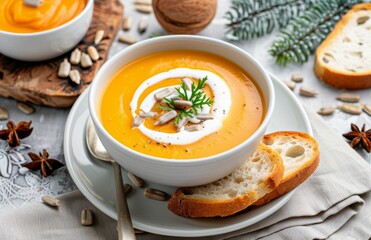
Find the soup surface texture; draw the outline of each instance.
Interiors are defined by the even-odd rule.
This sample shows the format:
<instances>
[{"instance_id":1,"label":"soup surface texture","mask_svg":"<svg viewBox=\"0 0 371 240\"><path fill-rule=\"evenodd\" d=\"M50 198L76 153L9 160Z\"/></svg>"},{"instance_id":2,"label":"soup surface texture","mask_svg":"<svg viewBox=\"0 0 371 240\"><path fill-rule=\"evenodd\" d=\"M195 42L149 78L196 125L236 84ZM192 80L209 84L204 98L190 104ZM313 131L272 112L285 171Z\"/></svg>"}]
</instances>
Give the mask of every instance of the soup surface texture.
<instances>
[{"instance_id":1,"label":"soup surface texture","mask_svg":"<svg viewBox=\"0 0 371 240\"><path fill-rule=\"evenodd\" d=\"M101 104L98 112L104 127L114 138L126 146L136 151L153 156L171 159L186 159L206 157L220 153L230 149L241 143L254 133L261 123L265 113L265 108L260 91L247 73L234 63L220 56L200 51L182 50L174 50L155 53L139 58L122 67L112 78L108 83L101 99ZM170 99L179 100L179 92L187 95L188 100L193 99L193 106L182 105L174 110L179 114L169 122L164 123L160 121L163 115L174 109L174 105L169 104ZM156 99L160 93L170 89L174 92L163 100ZM181 85L185 78L191 80L193 87L186 88L186 84ZM192 93L199 94L201 101L197 102L191 97ZM189 120L185 126L181 127L181 123L187 119ZM133 124L135 117L139 119L139 124ZM197 91L197 86L201 87L202 79L205 85ZM207 103L197 109L200 102ZM156 116L143 117L147 113ZM186 110L189 114L185 114Z\"/></svg>"},{"instance_id":2,"label":"soup surface texture","mask_svg":"<svg viewBox=\"0 0 371 240\"><path fill-rule=\"evenodd\" d=\"M0 0L0 7L1 11L0 16L0 30L15 33L31 33L45 31L59 26L69 21L75 17L85 8L87 0L44 0L40 6L36 7L31 7L24 4L22 0Z\"/></svg>"}]
</instances>

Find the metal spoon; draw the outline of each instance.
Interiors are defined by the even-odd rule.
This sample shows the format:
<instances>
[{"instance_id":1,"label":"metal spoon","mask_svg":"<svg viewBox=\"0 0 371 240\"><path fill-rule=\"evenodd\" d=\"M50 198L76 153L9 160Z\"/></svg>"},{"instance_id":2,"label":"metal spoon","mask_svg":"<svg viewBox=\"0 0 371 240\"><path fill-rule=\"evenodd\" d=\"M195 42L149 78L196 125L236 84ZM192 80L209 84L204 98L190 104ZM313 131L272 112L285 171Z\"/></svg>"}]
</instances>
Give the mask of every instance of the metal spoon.
<instances>
[{"instance_id":1,"label":"metal spoon","mask_svg":"<svg viewBox=\"0 0 371 240\"><path fill-rule=\"evenodd\" d=\"M116 201L118 224L117 228L118 234L118 239L121 240L125 239L130 240L136 239L133 226L131 220L130 213L128 207L124 190L124 186L122 177L121 172L121 168L117 162L110 156L102 144L97 135L94 126L90 117L88 118L86 129L86 140L87 146L91 154L96 158L103 161L111 162L113 167L115 180L116 197Z\"/></svg>"}]
</instances>

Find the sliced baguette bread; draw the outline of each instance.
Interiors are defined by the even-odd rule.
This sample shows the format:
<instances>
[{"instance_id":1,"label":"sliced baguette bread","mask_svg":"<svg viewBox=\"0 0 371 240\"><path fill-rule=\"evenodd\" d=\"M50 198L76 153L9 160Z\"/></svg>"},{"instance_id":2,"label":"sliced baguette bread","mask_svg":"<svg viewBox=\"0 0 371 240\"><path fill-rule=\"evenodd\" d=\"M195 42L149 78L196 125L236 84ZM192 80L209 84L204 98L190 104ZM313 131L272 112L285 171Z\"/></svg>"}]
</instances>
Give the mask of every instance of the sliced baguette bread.
<instances>
[{"instance_id":1,"label":"sliced baguette bread","mask_svg":"<svg viewBox=\"0 0 371 240\"><path fill-rule=\"evenodd\" d=\"M371 88L371 3L364 3L355 6L345 14L332 31L317 49L315 58L314 71L318 78L324 82L337 88L352 89L362 89Z\"/></svg>"},{"instance_id":2,"label":"sliced baguette bread","mask_svg":"<svg viewBox=\"0 0 371 240\"><path fill-rule=\"evenodd\" d=\"M281 131L265 135L262 142L273 149L278 152L283 160L284 166L284 175L278 187L254 203L255 206L263 205L278 197L282 196L296 187L306 180L315 170L319 164L319 149L316 140L306 133L285 131Z\"/></svg>"},{"instance_id":3,"label":"sliced baguette bread","mask_svg":"<svg viewBox=\"0 0 371 240\"><path fill-rule=\"evenodd\" d=\"M282 160L278 153L261 143L255 152L238 168L229 175L212 183L194 187L182 188L178 188L171 198L168 204L168 209L178 215L188 217L205 217L226 216L234 214L248 207L257 200L273 190L281 181L284 169Z\"/></svg>"}]
</instances>

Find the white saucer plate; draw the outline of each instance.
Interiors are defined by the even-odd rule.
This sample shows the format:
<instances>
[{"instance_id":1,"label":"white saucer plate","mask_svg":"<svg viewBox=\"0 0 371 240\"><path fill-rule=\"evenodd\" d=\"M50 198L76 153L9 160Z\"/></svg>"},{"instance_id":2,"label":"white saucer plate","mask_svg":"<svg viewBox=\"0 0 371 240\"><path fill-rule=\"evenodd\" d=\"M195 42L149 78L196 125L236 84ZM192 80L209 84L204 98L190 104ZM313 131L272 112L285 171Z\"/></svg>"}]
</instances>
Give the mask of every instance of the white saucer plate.
<instances>
[{"instance_id":1,"label":"white saucer plate","mask_svg":"<svg viewBox=\"0 0 371 240\"><path fill-rule=\"evenodd\" d=\"M223 218L192 219L180 217L174 214L167 209L167 202L158 201L149 199L143 196L143 189L134 188L128 197L128 203L134 227L144 231L163 235L185 237L197 237L221 234L237 230L251 225L258 222L272 214L280 208L291 198L295 191L293 191L263 206L231 216ZM112 218L116 218L114 179L112 166L108 163L102 162L93 158L88 151L85 142L85 129L87 120L89 116L88 103L88 90L86 90L78 99L71 110L66 124L64 142L64 151L66 164L72 178L79 189L90 202L103 212ZM276 105L267 133L282 130L300 131L312 134L311 126L305 112L293 93L276 78L271 76L275 88L276 96ZM147 186L159 189L171 194L176 188L152 183L147 183ZM126 175L126 171L123 169L124 182L131 183Z\"/></svg>"}]
</instances>

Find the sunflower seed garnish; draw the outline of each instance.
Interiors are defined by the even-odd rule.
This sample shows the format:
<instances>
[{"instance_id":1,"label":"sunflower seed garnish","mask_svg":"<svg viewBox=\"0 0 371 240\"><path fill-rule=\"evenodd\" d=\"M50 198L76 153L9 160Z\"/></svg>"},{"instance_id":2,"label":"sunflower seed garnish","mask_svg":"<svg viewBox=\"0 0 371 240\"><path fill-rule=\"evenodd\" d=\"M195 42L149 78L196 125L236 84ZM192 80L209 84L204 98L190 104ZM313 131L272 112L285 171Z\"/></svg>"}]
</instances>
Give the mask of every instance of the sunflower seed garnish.
<instances>
[{"instance_id":1,"label":"sunflower seed garnish","mask_svg":"<svg viewBox=\"0 0 371 240\"><path fill-rule=\"evenodd\" d=\"M123 20L122 25L123 30L127 31L130 30L132 23L132 18L131 16L127 16L129 17L125 17Z\"/></svg>"},{"instance_id":2,"label":"sunflower seed garnish","mask_svg":"<svg viewBox=\"0 0 371 240\"><path fill-rule=\"evenodd\" d=\"M195 124L193 125L186 126L185 125L184 130L190 132L198 131L202 129L202 125L200 124Z\"/></svg>"},{"instance_id":3,"label":"sunflower seed garnish","mask_svg":"<svg viewBox=\"0 0 371 240\"><path fill-rule=\"evenodd\" d=\"M167 97L173 94L174 92L175 94L175 89L173 88L166 88L161 90L155 94L154 95L154 99L155 97L156 101L160 101L164 99L164 97Z\"/></svg>"},{"instance_id":4,"label":"sunflower seed garnish","mask_svg":"<svg viewBox=\"0 0 371 240\"><path fill-rule=\"evenodd\" d=\"M94 44L97 45L100 43L104 36L104 30L98 30L96 33L94 41Z\"/></svg>"},{"instance_id":5,"label":"sunflower seed garnish","mask_svg":"<svg viewBox=\"0 0 371 240\"><path fill-rule=\"evenodd\" d=\"M361 97L357 94L349 93L343 93L339 94L336 98L336 99L344 102L355 103L359 102L360 98Z\"/></svg>"},{"instance_id":6,"label":"sunflower seed garnish","mask_svg":"<svg viewBox=\"0 0 371 240\"><path fill-rule=\"evenodd\" d=\"M318 114L323 115L330 115L334 113L336 109L336 108L332 106L329 106L325 107L321 107L317 112Z\"/></svg>"},{"instance_id":7,"label":"sunflower seed garnish","mask_svg":"<svg viewBox=\"0 0 371 240\"><path fill-rule=\"evenodd\" d=\"M139 116L142 118L152 118L158 114L155 112L145 112L141 110L140 109Z\"/></svg>"},{"instance_id":8,"label":"sunflower seed garnish","mask_svg":"<svg viewBox=\"0 0 371 240\"><path fill-rule=\"evenodd\" d=\"M123 43L130 44L128 45L136 43L138 41L132 36L130 36L126 34L122 33L121 35L120 33L118 40Z\"/></svg>"},{"instance_id":9,"label":"sunflower seed garnish","mask_svg":"<svg viewBox=\"0 0 371 240\"><path fill-rule=\"evenodd\" d=\"M303 86L300 89L300 95L308 97L313 97L317 95L316 91L312 88Z\"/></svg>"},{"instance_id":10,"label":"sunflower seed garnish","mask_svg":"<svg viewBox=\"0 0 371 240\"><path fill-rule=\"evenodd\" d=\"M298 83L299 82L303 82L304 79L302 75L298 74L293 74L291 78L291 80Z\"/></svg>"},{"instance_id":11,"label":"sunflower seed garnish","mask_svg":"<svg viewBox=\"0 0 371 240\"><path fill-rule=\"evenodd\" d=\"M191 101L185 100L175 100L174 103L177 108L182 109L188 107L192 107L193 103Z\"/></svg>"},{"instance_id":12,"label":"sunflower seed garnish","mask_svg":"<svg viewBox=\"0 0 371 240\"><path fill-rule=\"evenodd\" d=\"M296 83L294 81L288 80L289 81L285 80L283 82L290 90L294 90L296 85Z\"/></svg>"},{"instance_id":13,"label":"sunflower seed garnish","mask_svg":"<svg viewBox=\"0 0 371 240\"><path fill-rule=\"evenodd\" d=\"M160 201L166 201L169 197L170 196L166 193L160 190L152 188L146 188L144 191L144 196L148 198Z\"/></svg>"},{"instance_id":14,"label":"sunflower seed garnish","mask_svg":"<svg viewBox=\"0 0 371 240\"><path fill-rule=\"evenodd\" d=\"M214 119L214 118L213 114L207 113L199 113L196 117L197 119L202 120L209 120Z\"/></svg>"},{"instance_id":15,"label":"sunflower seed garnish","mask_svg":"<svg viewBox=\"0 0 371 240\"><path fill-rule=\"evenodd\" d=\"M20 110L24 113L28 115L33 113L35 112L35 108L33 106L26 103L21 102L17 102L16 104L19 110Z\"/></svg>"},{"instance_id":16,"label":"sunflower seed garnish","mask_svg":"<svg viewBox=\"0 0 371 240\"><path fill-rule=\"evenodd\" d=\"M189 118L191 117L187 117L188 121L191 123L197 124L201 122L201 120L200 120L195 117Z\"/></svg>"},{"instance_id":17,"label":"sunflower seed garnish","mask_svg":"<svg viewBox=\"0 0 371 240\"><path fill-rule=\"evenodd\" d=\"M362 106L363 111L370 116L371 116L371 104L361 104Z\"/></svg>"},{"instance_id":18,"label":"sunflower seed garnish","mask_svg":"<svg viewBox=\"0 0 371 240\"><path fill-rule=\"evenodd\" d=\"M76 65L80 64L81 58L81 52L77 47L71 54L70 59L70 63L74 65Z\"/></svg>"},{"instance_id":19,"label":"sunflower seed garnish","mask_svg":"<svg viewBox=\"0 0 371 240\"><path fill-rule=\"evenodd\" d=\"M0 120L7 120L9 116L7 110L5 110L5 109L0 107Z\"/></svg>"},{"instance_id":20,"label":"sunflower seed garnish","mask_svg":"<svg viewBox=\"0 0 371 240\"><path fill-rule=\"evenodd\" d=\"M87 53L82 53L81 57L81 61L80 63L83 68L88 68L92 66L93 64L93 63L90 57Z\"/></svg>"},{"instance_id":21,"label":"sunflower seed garnish","mask_svg":"<svg viewBox=\"0 0 371 240\"><path fill-rule=\"evenodd\" d=\"M138 25L138 31L141 35L142 34L147 30L149 24L149 20L148 17L142 17L139 22Z\"/></svg>"},{"instance_id":22,"label":"sunflower seed garnish","mask_svg":"<svg viewBox=\"0 0 371 240\"><path fill-rule=\"evenodd\" d=\"M140 126L144 121L145 120L138 115L137 114L134 118L133 122L132 123L132 128L135 128Z\"/></svg>"},{"instance_id":23,"label":"sunflower seed garnish","mask_svg":"<svg viewBox=\"0 0 371 240\"><path fill-rule=\"evenodd\" d=\"M88 208L84 208L81 213L81 224L85 226L89 226L93 224L93 214L92 210L91 210Z\"/></svg>"},{"instance_id":24,"label":"sunflower seed garnish","mask_svg":"<svg viewBox=\"0 0 371 240\"><path fill-rule=\"evenodd\" d=\"M177 129L177 132L181 131L182 128L187 124L188 120L187 118L184 118L180 119L176 125Z\"/></svg>"},{"instance_id":25,"label":"sunflower seed garnish","mask_svg":"<svg viewBox=\"0 0 371 240\"><path fill-rule=\"evenodd\" d=\"M67 78L69 76L70 68L71 70L71 65L66 58L61 63L58 70L58 77L63 78Z\"/></svg>"},{"instance_id":26,"label":"sunflower seed garnish","mask_svg":"<svg viewBox=\"0 0 371 240\"><path fill-rule=\"evenodd\" d=\"M54 207L59 207L60 205L59 200L51 196L46 195L42 197L41 200L48 205Z\"/></svg>"},{"instance_id":27,"label":"sunflower seed garnish","mask_svg":"<svg viewBox=\"0 0 371 240\"><path fill-rule=\"evenodd\" d=\"M128 171L127 175L132 182L135 186L140 188L144 186L145 184L144 180L141 178L129 172Z\"/></svg>"},{"instance_id":28,"label":"sunflower seed garnish","mask_svg":"<svg viewBox=\"0 0 371 240\"><path fill-rule=\"evenodd\" d=\"M174 110L167 112L160 117L155 123L154 125L162 125L168 122L173 119L177 116L177 112Z\"/></svg>"},{"instance_id":29,"label":"sunflower seed garnish","mask_svg":"<svg viewBox=\"0 0 371 240\"><path fill-rule=\"evenodd\" d=\"M346 113L348 113L354 115L360 115L362 112L363 107L360 105L356 105L345 103L346 104L342 104L338 106L338 109Z\"/></svg>"},{"instance_id":30,"label":"sunflower seed garnish","mask_svg":"<svg viewBox=\"0 0 371 240\"><path fill-rule=\"evenodd\" d=\"M190 78L183 78L182 81L184 83L187 90L191 91L191 87L193 82Z\"/></svg>"},{"instance_id":31,"label":"sunflower seed garnish","mask_svg":"<svg viewBox=\"0 0 371 240\"><path fill-rule=\"evenodd\" d=\"M23 0L23 3L28 6L30 7L34 7L34 8L38 7L42 4L43 0Z\"/></svg>"},{"instance_id":32,"label":"sunflower seed garnish","mask_svg":"<svg viewBox=\"0 0 371 240\"><path fill-rule=\"evenodd\" d=\"M81 78L79 71L77 69L73 69L75 70L70 71L69 78L70 76L71 81L77 84L78 85L80 84Z\"/></svg>"}]
</instances>

